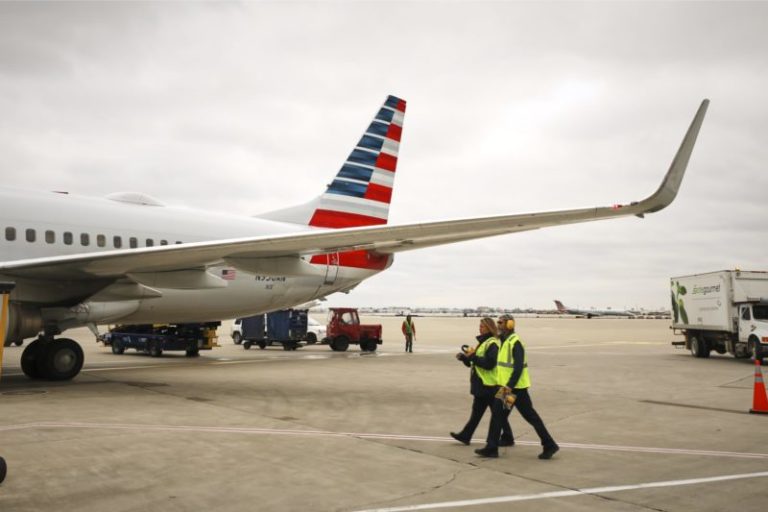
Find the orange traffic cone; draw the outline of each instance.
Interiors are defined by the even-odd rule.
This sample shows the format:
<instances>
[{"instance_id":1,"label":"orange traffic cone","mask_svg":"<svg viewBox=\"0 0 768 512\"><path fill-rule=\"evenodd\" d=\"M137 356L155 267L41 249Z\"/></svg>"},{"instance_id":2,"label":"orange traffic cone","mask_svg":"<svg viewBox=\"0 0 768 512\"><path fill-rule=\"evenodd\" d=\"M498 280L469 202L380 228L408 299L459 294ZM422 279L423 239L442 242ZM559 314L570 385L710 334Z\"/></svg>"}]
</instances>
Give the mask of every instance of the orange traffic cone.
<instances>
[{"instance_id":1,"label":"orange traffic cone","mask_svg":"<svg viewBox=\"0 0 768 512\"><path fill-rule=\"evenodd\" d=\"M756 366L755 369L755 377L753 399L753 406L749 412L756 414L768 414L768 397L766 391L760 366L760 358L756 358L755 361Z\"/></svg>"}]
</instances>

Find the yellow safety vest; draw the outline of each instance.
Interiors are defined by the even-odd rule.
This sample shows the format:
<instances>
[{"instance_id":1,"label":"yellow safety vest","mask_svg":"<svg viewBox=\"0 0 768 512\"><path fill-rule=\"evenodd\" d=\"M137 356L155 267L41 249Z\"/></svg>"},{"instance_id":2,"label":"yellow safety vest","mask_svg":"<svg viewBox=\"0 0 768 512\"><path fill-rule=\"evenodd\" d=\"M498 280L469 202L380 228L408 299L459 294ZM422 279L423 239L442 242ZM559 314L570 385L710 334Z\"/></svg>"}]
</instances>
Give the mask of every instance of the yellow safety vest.
<instances>
[{"instance_id":1,"label":"yellow safety vest","mask_svg":"<svg viewBox=\"0 0 768 512\"><path fill-rule=\"evenodd\" d=\"M477 365L473 365L475 371L482 381L485 386L496 386L497 378L496 374L497 366L490 370L478 367ZM495 344L499 348L500 342L498 338L491 336L482 343L477 349L475 353L478 357L483 357L488 348L491 344Z\"/></svg>"},{"instance_id":2,"label":"yellow safety vest","mask_svg":"<svg viewBox=\"0 0 768 512\"><path fill-rule=\"evenodd\" d=\"M513 356L513 348L515 343L520 343L525 350L525 346L517 334L512 333L502 344L498 354L497 369L497 381L499 386L506 386L513 372L514 363ZM519 389L529 388L531 384L527 362L527 352L524 353L523 371L514 388Z\"/></svg>"}]
</instances>

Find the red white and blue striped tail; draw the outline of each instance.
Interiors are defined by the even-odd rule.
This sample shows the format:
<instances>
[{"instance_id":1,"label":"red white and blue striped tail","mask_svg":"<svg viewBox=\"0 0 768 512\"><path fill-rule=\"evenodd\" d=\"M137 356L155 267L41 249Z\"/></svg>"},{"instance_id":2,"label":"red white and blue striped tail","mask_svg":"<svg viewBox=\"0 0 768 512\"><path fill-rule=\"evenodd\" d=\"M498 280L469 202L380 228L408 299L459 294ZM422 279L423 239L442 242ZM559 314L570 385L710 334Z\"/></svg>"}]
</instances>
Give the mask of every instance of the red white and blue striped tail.
<instances>
[{"instance_id":1,"label":"red white and blue striped tail","mask_svg":"<svg viewBox=\"0 0 768 512\"><path fill-rule=\"evenodd\" d=\"M322 196L309 224L316 227L339 228L386 224L388 216L402 131L406 102L394 96L388 97L334 179Z\"/></svg>"},{"instance_id":2,"label":"red white and blue striped tail","mask_svg":"<svg viewBox=\"0 0 768 512\"><path fill-rule=\"evenodd\" d=\"M386 224L391 200L406 105L406 101L390 95L386 100L348 158L324 193L309 203L260 215L262 218L326 228L344 228Z\"/></svg>"}]
</instances>

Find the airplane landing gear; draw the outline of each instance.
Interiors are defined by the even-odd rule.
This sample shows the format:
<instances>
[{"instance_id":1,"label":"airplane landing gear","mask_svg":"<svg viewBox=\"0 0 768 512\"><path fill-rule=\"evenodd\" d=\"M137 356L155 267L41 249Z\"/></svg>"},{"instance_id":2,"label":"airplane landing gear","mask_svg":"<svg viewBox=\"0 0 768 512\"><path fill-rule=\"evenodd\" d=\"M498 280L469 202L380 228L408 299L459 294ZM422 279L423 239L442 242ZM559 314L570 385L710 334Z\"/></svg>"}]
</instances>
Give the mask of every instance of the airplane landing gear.
<instances>
[{"instance_id":1,"label":"airplane landing gear","mask_svg":"<svg viewBox=\"0 0 768 512\"><path fill-rule=\"evenodd\" d=\"M21 361L22 370L29 378L59 381L73 379L80 371L84 362L84 355L81 346L71 339L63 338L57 339L42 336L27 346L22 354Z\"/></svg>"},{"instance_id":2,"label":"airplane landing gear","mask_svg":"<svg viewBox=\"0 0 768 512\"><path fill-rule=\"evenodd\" d=\"M6 477L7 469L6 461L1 457L0 458L0 483L2 483Z\"/></svg>"}]
</instances>

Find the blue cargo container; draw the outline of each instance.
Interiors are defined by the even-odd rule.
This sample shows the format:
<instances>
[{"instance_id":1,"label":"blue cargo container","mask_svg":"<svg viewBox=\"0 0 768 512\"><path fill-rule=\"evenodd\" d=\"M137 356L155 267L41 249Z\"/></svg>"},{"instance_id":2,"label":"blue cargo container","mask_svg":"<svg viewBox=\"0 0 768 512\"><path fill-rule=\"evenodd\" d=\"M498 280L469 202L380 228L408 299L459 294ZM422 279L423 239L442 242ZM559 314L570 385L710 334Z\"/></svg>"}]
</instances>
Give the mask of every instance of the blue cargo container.
<instances>
[{"instance_id":1,"label":"blue cargo container","mask_svg":"<svg viewBox=\"0 0 768 512\"><path fill-rule=\"evenodd\" d=\"M300 346L302 341L306 341L308 320L307 310L287 309L240 319L244 349L250 349L254 344L263 349L275 342L283 345L284 350L294 350Z\"/></svg>"}]
</instances>

